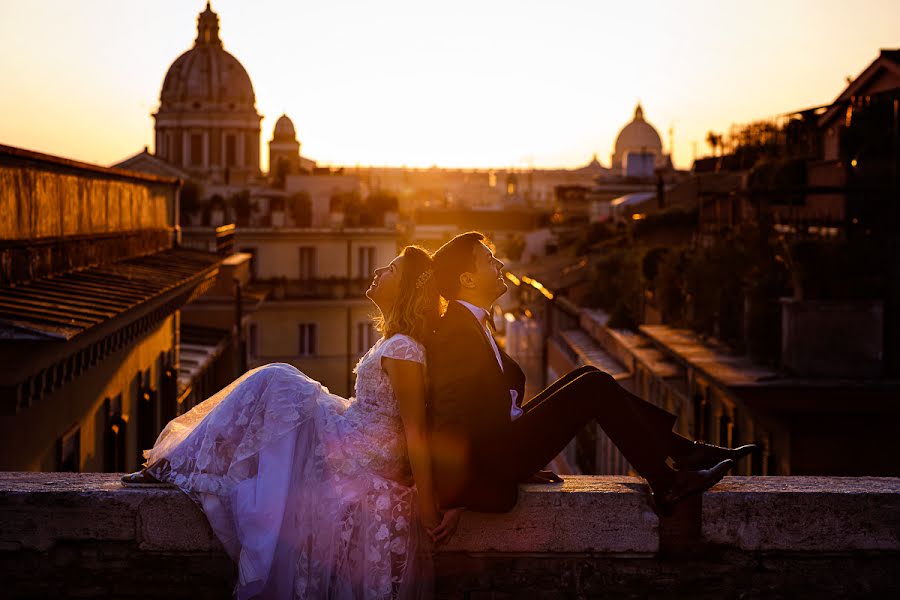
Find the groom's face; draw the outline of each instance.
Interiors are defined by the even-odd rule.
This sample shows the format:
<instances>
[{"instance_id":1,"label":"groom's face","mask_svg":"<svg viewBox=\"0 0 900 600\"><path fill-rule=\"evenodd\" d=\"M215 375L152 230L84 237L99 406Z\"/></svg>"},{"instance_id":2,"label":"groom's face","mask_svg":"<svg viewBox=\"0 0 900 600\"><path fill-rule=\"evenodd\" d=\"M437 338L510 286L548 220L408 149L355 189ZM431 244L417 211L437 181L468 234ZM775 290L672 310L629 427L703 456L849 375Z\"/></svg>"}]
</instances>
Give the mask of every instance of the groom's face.
<instances>
[{"instance_id":1,"label":"groom's face","mask_svg":"<svg viewBox=\"0 0 900 600\"><path fill-rule=\"evenodd\" d=\"M475 257L475 273L472 274L474 282L473 289L489 304L501 296L508 290L501 270L505 264L496 258L490 248L480 241L474 249Z\"/></svg>"}]
</instances>

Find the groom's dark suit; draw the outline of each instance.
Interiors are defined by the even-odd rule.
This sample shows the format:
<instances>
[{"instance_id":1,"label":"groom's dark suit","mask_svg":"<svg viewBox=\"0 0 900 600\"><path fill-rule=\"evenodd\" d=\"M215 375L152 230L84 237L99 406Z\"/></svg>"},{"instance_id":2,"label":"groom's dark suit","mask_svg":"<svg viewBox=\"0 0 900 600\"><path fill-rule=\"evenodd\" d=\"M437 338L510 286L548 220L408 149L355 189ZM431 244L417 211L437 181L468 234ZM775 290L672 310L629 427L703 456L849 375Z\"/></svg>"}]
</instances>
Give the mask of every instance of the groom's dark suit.
<instances>
[{"instance_id":1,"label":"groom's dark suit","mask_svg":"<svg viewBox=\"0 0 900 600\"><path fill-rule=\"evenodd\" d=\"M502 370L480 323L467 308L452 300L427 346L431 432L435 483L442 506L494 507L508 501L509 485L501 483L491 472L494 461L496 436L510 423L511 389L517 390L518 398L524 398L525 375L516 362L500 349L503 366Z\"/></svg>"},{"instance_id":2,"label":"groom's dark suit","mask_svg":"<svg viewBox=\"0 0 900 600\"><path fill-rule=\"evenodd\" d=\"M510 416L512 388L523 399L525 376L518 364L501 349L502 371L484 329L472 312L456 301L450 301L446 312L427 344L430 418L434 477L438 497L442 507L464 506L475 511L502 512L510 509L517 500L518 484L542 468L559 453L578 431L595 418L636 470L648 479L660 475L675 435L671 430L677 417L622 389L610 375L591 367L583 367L566 375L523 406L524 414L513 421Z\"/></svg>"}]
</instances>

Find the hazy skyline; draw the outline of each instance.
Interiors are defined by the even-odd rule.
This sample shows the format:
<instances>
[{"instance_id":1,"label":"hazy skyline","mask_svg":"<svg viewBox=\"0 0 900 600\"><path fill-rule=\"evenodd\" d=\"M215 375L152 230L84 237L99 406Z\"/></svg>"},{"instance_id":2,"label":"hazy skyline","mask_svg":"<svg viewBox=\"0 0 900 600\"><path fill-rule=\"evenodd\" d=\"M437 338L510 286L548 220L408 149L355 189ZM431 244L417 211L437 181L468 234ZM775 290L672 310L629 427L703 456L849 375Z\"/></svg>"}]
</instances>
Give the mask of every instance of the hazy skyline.
<instances>
[{"instance_id":1,"label":"hazy skyline","mask_svg":"<svg viewBox=\"0 0 900 600\"><path fill-rule=\"evenodd\" d=\"M262 121L262 144L268 143L275 120L285 111L295 123L303 154L324 164L473 167L579 167L595 154L608 167L615 135L631 118L638 99L669 152L669 128L674 126L674 162L680 168L690 167L695 142L700 155L707 153L706 131L830 102L877 56L880 48L900 48L900 4L897 0L758 2L645 2L640 5L606 2L467 1L307 2L215 0L224 48L238 58L251 76ZM153 111L158 107L160 87L168 66L194 43L197 16L207 2L198 0L119 1L105 0L18 2L0 0L0 143L102 164L112 164L153 144Z\"/></svg>"}]
</instances>

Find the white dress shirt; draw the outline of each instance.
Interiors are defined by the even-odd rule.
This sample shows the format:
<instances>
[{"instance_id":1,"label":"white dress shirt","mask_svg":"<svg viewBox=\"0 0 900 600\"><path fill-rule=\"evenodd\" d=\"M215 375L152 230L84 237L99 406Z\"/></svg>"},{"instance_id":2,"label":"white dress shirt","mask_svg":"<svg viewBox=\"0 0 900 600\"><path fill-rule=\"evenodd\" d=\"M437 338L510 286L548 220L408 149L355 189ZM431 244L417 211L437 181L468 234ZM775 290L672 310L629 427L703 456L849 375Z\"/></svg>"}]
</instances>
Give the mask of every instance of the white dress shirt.
<instances>
[{"instance_id":1,"label":"white dress shirt","mask_svg":"<svg viewBox=\"0 0 900 600\"><path fill-rule=\"evenodd\" d=\"M462 300L456 300L461 304L467 308L472 313L482 326L482 328L493 350L501 370L503 372L503 364L499 349L490 331L486 322L488 318L492 318L487 311L482 308ZM523 414L523 410L516 405L516 401L518 396L518 391L514 389L510 389L511 406L510 413L511 420L515 420Z\"/></svg>"}]
</instances>

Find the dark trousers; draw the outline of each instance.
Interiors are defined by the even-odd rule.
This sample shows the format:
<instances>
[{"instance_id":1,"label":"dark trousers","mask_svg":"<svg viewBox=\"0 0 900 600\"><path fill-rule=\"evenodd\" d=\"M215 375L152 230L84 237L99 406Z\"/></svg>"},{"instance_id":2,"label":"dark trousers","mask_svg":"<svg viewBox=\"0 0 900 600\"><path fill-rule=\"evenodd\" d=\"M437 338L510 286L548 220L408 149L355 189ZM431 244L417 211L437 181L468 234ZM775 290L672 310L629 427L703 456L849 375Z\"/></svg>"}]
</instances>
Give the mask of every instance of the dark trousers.
<instances>
[{"instance_id":1,"label":"dark trousers","mask_svg":"<svg viewBox=\"0 0 900 600\"><path fill-rule=\"evenodd\" d=\"M522 406L524 414L510 424L498 437L499 451L494 454L497 460L492 469L495 475L510 481L522 481L546 466L572 439L593 418L636 470L650 482L663 484L671 479L674 472L665 462L668 456L687 450L692 442L672 431L677 416L646 401L622 388L612 376L590 365L571 371Z\"/></svg>"}]
</instances>

